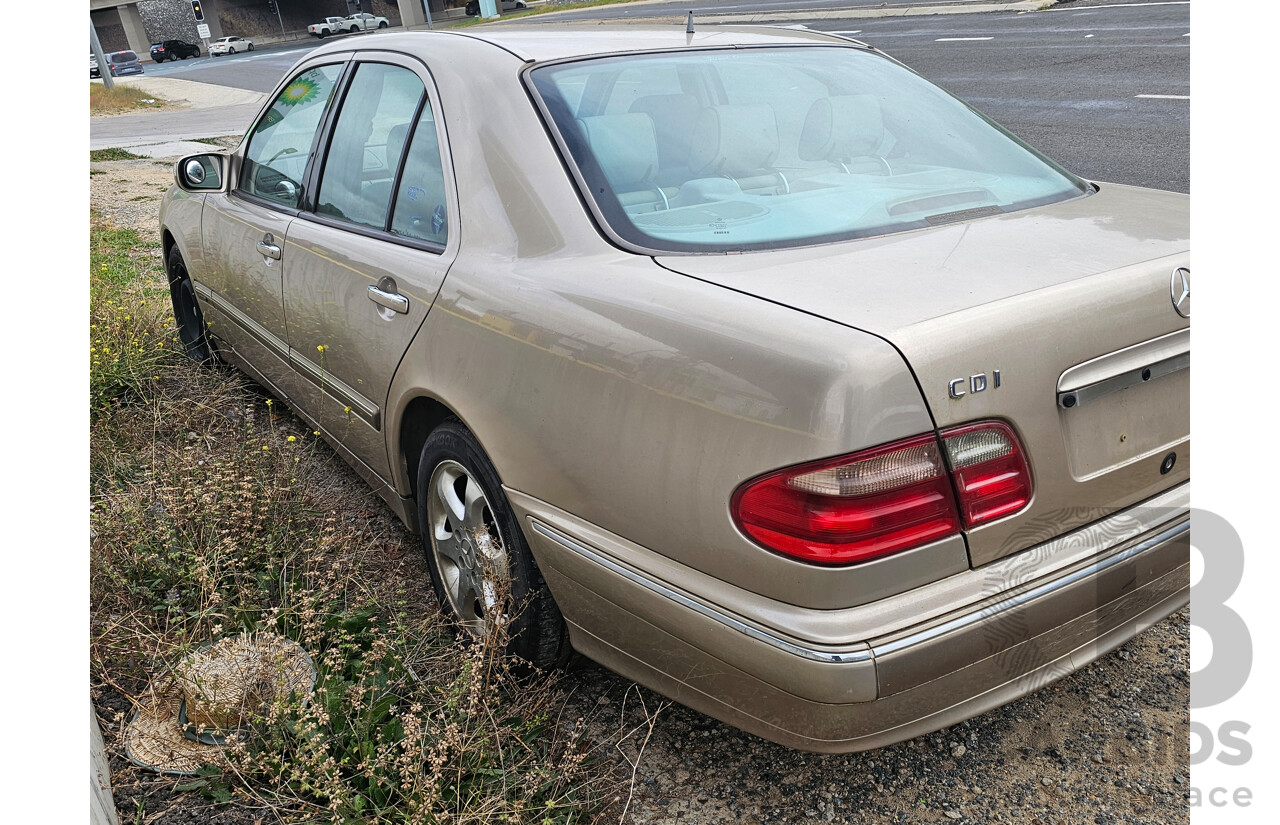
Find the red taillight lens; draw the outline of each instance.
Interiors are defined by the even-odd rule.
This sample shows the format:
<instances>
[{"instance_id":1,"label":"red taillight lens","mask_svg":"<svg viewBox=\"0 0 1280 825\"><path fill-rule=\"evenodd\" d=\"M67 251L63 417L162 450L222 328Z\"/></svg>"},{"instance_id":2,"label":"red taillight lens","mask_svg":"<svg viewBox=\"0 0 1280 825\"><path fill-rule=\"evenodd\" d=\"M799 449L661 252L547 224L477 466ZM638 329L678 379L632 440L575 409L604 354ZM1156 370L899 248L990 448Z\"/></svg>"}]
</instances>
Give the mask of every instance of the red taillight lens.
<instances>
[{"instance_id":1,"label":"red taillight lens","mask_svg":"<svg viewBox=\"0 0 1280 825\"><path fill-rule=\"evenodd\" d=\"M1012 514L1024 508L1030 501L1032 488L1029 469L1016 436L1009 426L1001 422L988 421L942 431L942 435L966 528L971 528Z\"/></svg>"},{"instance_id":2,"label":"red taillight lens","mask_svg":"<svg viewBox=\"0 0 1280 825\"><path fill-rule=\"evenodd\" d=\"M731 500L731 513L740 530L765 547L806 561L823 564L852 564L915 548L1011 514L1028 505L1031 495L1030 473L1013 429L1001 422L989 421L941 431L941 443L948 461L944 466L937 436L930 433L850 455L804 464L766 475L740 486Z\"/></svg>"},{"instance_id":3,"label":"red taillight lens","mask_svg":"<svg viewBox=\"0 0 1280 825\"><path fill-rule=\"evenodd\" d=\"M793 467L761 477L737 489L730 506L738 528L765 547L808 561L827 564L846 564L866 561L916 547L959 532L960 520L935 435L924 435L854 454Z\"/></svg>"}]
</instances>

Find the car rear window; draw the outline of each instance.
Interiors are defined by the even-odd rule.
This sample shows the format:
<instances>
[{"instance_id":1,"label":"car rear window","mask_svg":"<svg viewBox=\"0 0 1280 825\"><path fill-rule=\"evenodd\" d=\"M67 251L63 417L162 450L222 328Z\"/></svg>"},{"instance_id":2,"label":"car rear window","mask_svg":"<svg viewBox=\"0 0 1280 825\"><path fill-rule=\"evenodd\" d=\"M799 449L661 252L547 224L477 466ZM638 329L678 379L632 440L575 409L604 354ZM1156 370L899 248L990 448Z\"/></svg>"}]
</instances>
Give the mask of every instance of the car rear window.
<instances>
[{"instance_id":1,"label":"car rear window","mask_svg":"<svg viewBox=\"0 0 1280 825\"><path fill-rule=\"evenodd\" d=\"M1079 196L1089 191L1086 185L953 97L892 60L860 48L811 46L635 55L551 64L533 69L528 77L597 215L619 241L647 250L685 252L776 248L871 236L1008 212Z\"/></svg>"},{"instance_id":2,"label":"car rear window","mask_svg":"<svg viewBox=\"0 0 1280 825\"><path fill-rule=\"evenodd\" d=\"M114 63L127 63L137 60L137 55L132 51L123 51L111 55L110 60Z\"/></svg>"}]
</instances>

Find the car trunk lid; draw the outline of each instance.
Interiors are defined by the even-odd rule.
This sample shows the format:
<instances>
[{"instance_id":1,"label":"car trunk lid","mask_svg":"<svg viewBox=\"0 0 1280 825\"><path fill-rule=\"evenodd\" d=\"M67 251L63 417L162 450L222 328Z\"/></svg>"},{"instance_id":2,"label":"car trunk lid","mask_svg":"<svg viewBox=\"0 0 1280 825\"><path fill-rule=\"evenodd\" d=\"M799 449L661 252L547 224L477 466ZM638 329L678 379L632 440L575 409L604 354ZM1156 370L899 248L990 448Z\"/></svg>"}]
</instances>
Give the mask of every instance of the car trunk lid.
<instances>
[{"instance_id":1,"label":"car trunk lid","mask_svg":"<svg viewBox=\"0 0 1280 825\"><path fill-rule=\"evenodd\" d=\"M1176 312L1170 292L1172 272L1189 264L1188 203L1185 196L1106 184L1094 195L1002 216L876 238L806 248L737 255L659 256L657 262L670 269L869 332L897 346L911 367L939 428L988 418L1010 422L1026 448L1034 484L1034 499L1024 511L967 532L971 561L976 566L1013 553L1138 502L1189 478L1189 320Z\"/></svg>"}]
</instances>

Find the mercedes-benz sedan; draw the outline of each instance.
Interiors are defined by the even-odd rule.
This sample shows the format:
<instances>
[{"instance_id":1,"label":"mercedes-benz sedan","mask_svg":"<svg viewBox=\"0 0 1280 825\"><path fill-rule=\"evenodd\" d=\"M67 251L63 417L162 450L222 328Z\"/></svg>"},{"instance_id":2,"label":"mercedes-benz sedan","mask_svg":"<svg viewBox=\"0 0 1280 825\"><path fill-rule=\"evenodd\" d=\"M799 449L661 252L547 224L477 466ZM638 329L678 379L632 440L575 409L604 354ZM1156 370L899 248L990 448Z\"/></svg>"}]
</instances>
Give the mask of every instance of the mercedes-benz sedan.
<instances>
[{"instance_id":1,"label":"mercedes-benz sedan","mask_svg":"<svg viewBox=\"0 0 1280 825\"><path fill-rule=\"evenodd\" d=\"M184 158L160 212L180 334L193 357L234 361L320 431L421 538L440 607L474 634L510 620L512 652L546 667L576 650L678 701L761 736L799 748L848 752L900 741L986 711L1081 667L1188 602L1190 446L1188 418L1190 301L1188 197L1079 178L874 48L826 33L713 27L688 35L683 27L499 28L478 33L401 33L317 48L283 78L237 150Z\"/></svg>"}]
</instances>

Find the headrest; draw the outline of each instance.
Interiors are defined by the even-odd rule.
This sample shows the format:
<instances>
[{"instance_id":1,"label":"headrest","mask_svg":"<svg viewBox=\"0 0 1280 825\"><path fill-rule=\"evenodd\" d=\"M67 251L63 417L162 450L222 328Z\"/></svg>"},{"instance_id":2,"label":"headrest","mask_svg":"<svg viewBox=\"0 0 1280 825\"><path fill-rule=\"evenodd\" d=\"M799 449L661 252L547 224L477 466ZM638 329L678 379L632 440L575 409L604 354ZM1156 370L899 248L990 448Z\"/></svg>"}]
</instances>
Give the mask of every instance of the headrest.
<instances>
[{"instance_id":1,"label":"headrest","mask_svg":"<svg viewBox=\"0 0 1280 825\"><path fill-rule=\"evenodd\" d=\"M586 140L611 186L618 192L630 191L649 186L658 165L658 147L653 123L650 116L641 112L582 118L578 120Z\"/></svg>"},{"instance_id":2,"label":"headrest","mask_svg":"<svg viewBox=\"0 0 1280 825\"><path fill-rule=\"evenodd\" d=\"M386 144L386 161L388 165L393 167L397 164L405 142L408 133L409 123L402 123L392 127L388 133Z\"/></svg>"},{"instance_id":3,"label":"headrest","mask_svg":"<svg viewBox=\"0 0 1280 825\"><path fill-rule=\"evenodd\" d=\"M652 118L659 143L659 158L664 166L682 166L687 162L690 141L696 118L701 108L696 97L690 94L667 94L638 97L630 106L629 112L647 114Z\"/></svg>"},{"instance_id":4,"label":"headrest","mask_svg":"<svg viewBox=\"0 0 1280 825\"><path fill-rule=\"evenodd\" d=\"M757 173L771 166L778 154L779 140L776 119L772 107L767 104L749 104L745 105L723 105L704 108L699 115L694 128L688 166L695 177L725 176L736 177Z\"/></svg>"},{"instance_id":5,"label":"headrest","mask_svg":"<svg viewBox=\"0 0 1280 825\"><path fill-rule=\"evenodd\" d=\"M874 154L883 139L884 127L879 101L873 95L849 95L818 99L810 107L798 141L798 156L805 161L842 160Z\"/></svg>"}]
</instances>

